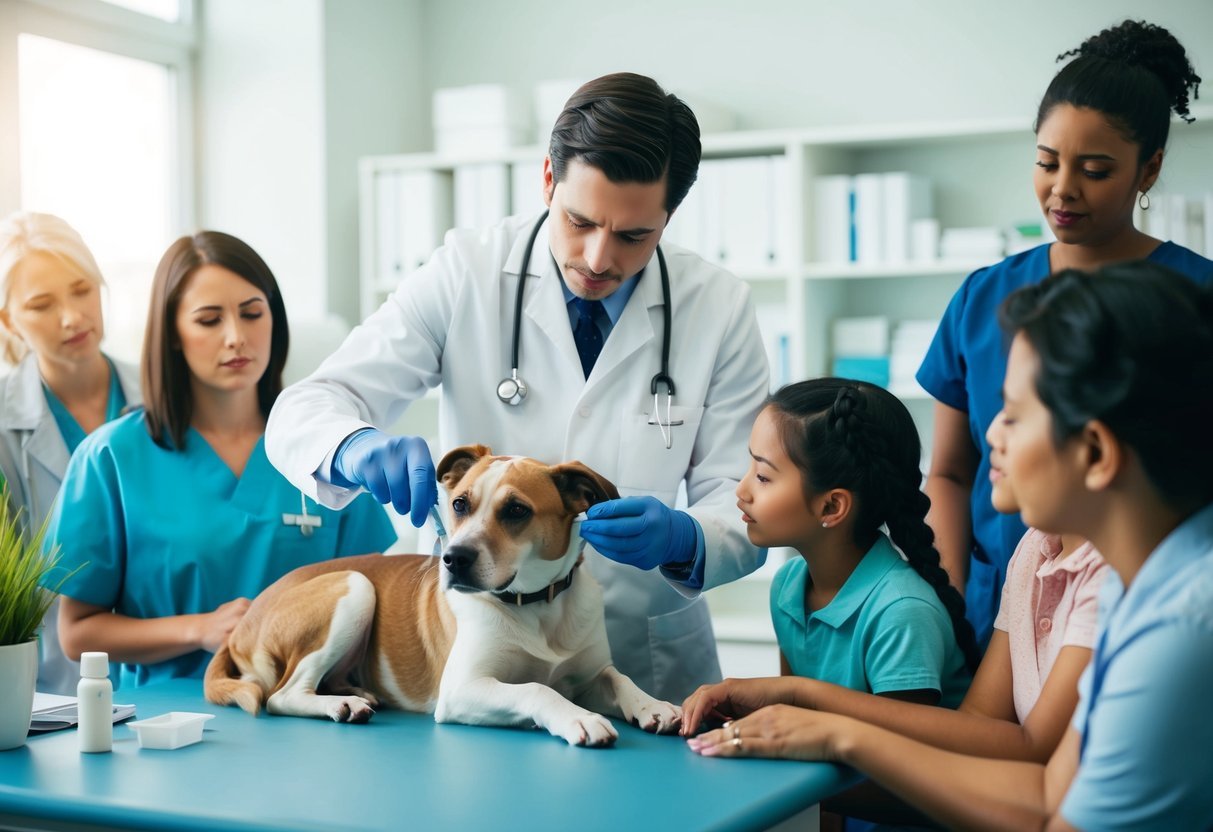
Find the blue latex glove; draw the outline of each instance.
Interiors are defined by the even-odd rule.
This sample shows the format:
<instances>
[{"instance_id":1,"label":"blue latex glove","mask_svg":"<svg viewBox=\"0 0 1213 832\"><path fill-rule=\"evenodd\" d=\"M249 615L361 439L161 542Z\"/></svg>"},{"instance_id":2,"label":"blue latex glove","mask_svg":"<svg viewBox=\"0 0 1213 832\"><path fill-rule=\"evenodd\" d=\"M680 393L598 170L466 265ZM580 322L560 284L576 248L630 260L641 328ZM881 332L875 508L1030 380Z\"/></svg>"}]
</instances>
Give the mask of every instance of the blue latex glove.
<instances>
[{"instance_id":1,"label":"blue latex glove","mask_svg":"<svg viewBox=\"0 0 1213 832\"><path fill-rule=\"evenodd\" d=\"M580 530L581 536L603 555L613 560L648 570L667 564L685 562L695 558L697 540L696 521L685 512L671 509L653 496L623 498L599 503L589 508Z\"/></svg>"},{"instance_id":2,"label":"blue latex glove","mask_svg":"<svg viewBox=\"0 0 1213 832\"><path fill-rule=\"evenodd\" d=\"M347 437L334 455L331 480L333 484L343 488L363 487L378 501L385 504L390 503L399 514L408 514L413 525L419 529L425 522L430 508L437 503L436 471L427 444L419 437L390 435L368 427Z\"/></svg>"}]
</instances>

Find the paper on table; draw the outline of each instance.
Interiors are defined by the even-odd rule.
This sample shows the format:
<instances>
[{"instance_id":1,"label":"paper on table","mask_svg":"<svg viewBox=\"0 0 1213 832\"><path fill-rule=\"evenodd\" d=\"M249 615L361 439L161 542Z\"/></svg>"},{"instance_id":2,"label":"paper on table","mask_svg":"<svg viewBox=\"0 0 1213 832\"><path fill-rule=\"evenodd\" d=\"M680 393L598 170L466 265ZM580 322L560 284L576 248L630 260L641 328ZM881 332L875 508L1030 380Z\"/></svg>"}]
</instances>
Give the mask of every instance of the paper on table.
<instances>
[{"instance_id":1,"label":"paper on table","mask_svg":"<svg viewBox=\"0 0 1213 832\"><path fill-rule=\"evenodd\" d=\"M30 734L46 732L70 727L78 724L77 698L40 692L35 692L30 730ZM135 705L114 704L112 722L117 723L127 719L135 714Z\"/></svg>"}]
</instances>

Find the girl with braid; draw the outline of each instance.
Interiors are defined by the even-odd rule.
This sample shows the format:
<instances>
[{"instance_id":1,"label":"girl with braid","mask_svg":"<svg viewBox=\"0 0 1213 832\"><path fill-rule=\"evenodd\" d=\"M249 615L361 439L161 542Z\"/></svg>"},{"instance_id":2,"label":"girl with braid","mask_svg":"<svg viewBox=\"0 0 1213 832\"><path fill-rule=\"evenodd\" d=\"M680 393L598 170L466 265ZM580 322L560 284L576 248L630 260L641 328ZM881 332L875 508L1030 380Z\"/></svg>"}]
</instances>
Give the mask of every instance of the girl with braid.
<instances>
[{"instance_id":1,"label":"girl with braid","mask_svg":"<svg viewBox=\"0 0 1213 832\"><path fill-rule=\"evenodd\" d=\"M1033 180L1038 202L1057 240L1014 255L970 275L952 299L916 378L936 400L931 464L924 489L932 501L931 523L944 564L956 586L965 588L967 614L983 645L990 639L1009 560L1027 528L1018 513L1000 514L991 502L990 447L985 435L1001 405L1000 387L1007 365L1007 344L995 323L998 306L1010 293L1064 268L1094 269L1107 264L1143 259L1174 269L1204 286L1213 281L1213 262L1176 243L1151 236L1134 226L1134 205L1149 209L1151 191L1161 173L1172 113L1190 123L1189 96L1195 96L1201 83L1182 45L1164 27L1128 20L1093 36L1058 60L1069 60L1054 77L1040 103L1035 124Z\"/></svg>"},{"instance_id":2,"label":"girl with braid","mask_svg":"<svg viewBox=\"0 0 1213 832\"><path fill-rule=\"evenodd\" d=\"M979 657L972 630L965 620L963 598L949 584L924 519L930 502L920 490L920 443L912 418L902 403L885 389L861 382L826 377L789 385L774 394L757 418L750 437L751 464L736 492L750 541L759 547L790 546L802 555L781 567L771 586L771 608L784 674L827 681L852 689L908 701L954 707L962 700Z\"/></svg>"}]
</instances>

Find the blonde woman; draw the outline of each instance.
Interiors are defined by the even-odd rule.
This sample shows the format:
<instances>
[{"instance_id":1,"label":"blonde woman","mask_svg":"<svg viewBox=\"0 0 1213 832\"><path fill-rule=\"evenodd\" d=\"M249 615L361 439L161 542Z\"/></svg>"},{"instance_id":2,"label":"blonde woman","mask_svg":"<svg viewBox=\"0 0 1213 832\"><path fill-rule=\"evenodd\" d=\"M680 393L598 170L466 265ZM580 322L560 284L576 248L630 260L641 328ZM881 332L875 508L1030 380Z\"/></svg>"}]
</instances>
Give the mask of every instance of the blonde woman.
<instances>
[{"instance_id":1,"label":"blonde woman","mask_svg":"<svg viewBox=\"0 0 1213 832\"><path fill-rule=\"evenodd\" d=\"M51 511L71 454L89 433L141 401L137 371L109 358L100 350L104 331L100 294L104 281L95 260L79 234L65 221L48 213L18 212L0 221L0 346L7 372L0 380L0 475L8 483L9 497L27 529L38 529ZM74 694L79 667L64 656L57 640L57 602L47 614L41 640L38 691Z\"/></svg>"}]
</instances>

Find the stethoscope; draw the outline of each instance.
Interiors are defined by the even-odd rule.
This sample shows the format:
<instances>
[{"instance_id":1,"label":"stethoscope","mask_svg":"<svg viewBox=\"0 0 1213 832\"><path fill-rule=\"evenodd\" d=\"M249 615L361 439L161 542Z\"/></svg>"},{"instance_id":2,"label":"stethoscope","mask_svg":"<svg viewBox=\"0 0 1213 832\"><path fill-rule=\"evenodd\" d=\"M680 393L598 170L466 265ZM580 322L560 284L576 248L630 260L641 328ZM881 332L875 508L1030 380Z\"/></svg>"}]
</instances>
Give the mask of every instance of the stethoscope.
<instances>
[{"instance_id":1,"label":"stethoscope","mask_svg":"<svg viewBox=\"0 0 1213 832\"><path fill-rule=\"evenodd\" d=\"M675 386L669 371L669 360L672 324L672 311L668 270L662 249L658 246L656 251L660 269L663 299L663 333L661 370L652 377L650 390L653 396L653 413L647 424L659 426L667 449L672 448L672 432L667 428L684 424L683 420L671 420L672 397L675 393ZM532 251L539 232L549 213L545 210L535 224L523 253L515 300L511 357L511 375L498 383L496 391L501 403L515 407L524 400L529 390L528 384L519 376L520 331L525 283ZM659 416L658 388L662 384L666 389L666 417L663 422Z\"/></svg>"}]
</instances>

